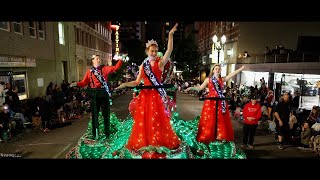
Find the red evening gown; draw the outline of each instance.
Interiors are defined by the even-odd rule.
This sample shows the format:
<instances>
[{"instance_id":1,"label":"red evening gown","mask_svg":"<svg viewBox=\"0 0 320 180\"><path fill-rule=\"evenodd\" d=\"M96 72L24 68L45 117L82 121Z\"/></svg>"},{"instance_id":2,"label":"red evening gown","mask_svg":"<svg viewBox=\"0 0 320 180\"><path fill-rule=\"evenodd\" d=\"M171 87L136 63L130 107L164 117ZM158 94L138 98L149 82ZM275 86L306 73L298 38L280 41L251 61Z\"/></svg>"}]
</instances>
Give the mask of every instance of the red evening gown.
<instances>
[{"instance_id":1,"label":"red evening gown","mask_svg":"<svg viewBox=\"0 0 320 180\"><path fill-rule=\"evenodd\" d=\"M134 121L131 134L127 143L127 148L130 150L137 150L143 147L150 146L159 147L163 146L167 148L172 149L178 148L181 142L179 138L174 131L170 123L170 117L166 113L164 107L163 102L159 93L156 89L142 89L137 97L135 97L133 101L131 101L129 109ZM159 83L161 79L162 72L159 68L159 57L154 63L154 64L151 68ZM143 155L143 158L160 158L165 156L165 154L149 153ZM142 77L144 84L148 86L152 85L144 71L142 69Z\"/></svg>"},{"instance_id":2,"label":"red evening gown","mask_svg":"<svg viewBox=\"0 0 320 180\"><path fill-rule=\"evenodd\" d=\"M216 100L205 100L204 103L202 110L201 116L199 121L197 137L197 141L200 142L207 144L216 140L215 137L216 137L215 133L216 119ZM218 120L217 139L219 140L234 141L234 133L232 125L229 111L227 101L226 102L226 112L222 114L222 104L220 99L218 102ZM210 78L209 77L209 82L208 86L209 90L209 95L208 93L207 97L219 97L214 85ZM221 88L223 84L222 79L223 78L219 78L218 82L219 82Z\"/></svg>"}]
</instances>

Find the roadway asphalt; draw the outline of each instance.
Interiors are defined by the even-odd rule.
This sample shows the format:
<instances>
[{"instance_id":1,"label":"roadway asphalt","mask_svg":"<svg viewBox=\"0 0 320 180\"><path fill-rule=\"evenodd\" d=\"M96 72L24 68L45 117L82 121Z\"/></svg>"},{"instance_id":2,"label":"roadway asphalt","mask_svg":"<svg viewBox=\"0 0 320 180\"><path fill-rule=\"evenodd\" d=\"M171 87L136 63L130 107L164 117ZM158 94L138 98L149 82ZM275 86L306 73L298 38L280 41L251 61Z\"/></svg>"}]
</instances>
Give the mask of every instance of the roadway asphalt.
<instances>
[{"instance_id":1,"label":"roadway asphalt","mask_svg":"<svg viewBox=\"0 0 320 180\"><path fill-rule=\"evenodd\" d=\"M49 132L45 133L36 130L26 129L28 130L9 141L4 143L0 143L0 155L3 157L8 155L26 159L64 159L69 151L76 146L80 137L86 132L89 120L90 114L86 114L80 119L71 120L69 125L53 129ZM267 131L267 126L262 124L258 126L254 141L255 149L244 149L248 159L286 159L291 158L318 159L320 157L306 150L301 150L296 147L288 145L282 150L278 149L274 135ZM192 119L201 113L203 101L199 101L197 97L182 93L178 93L177 98L177 111L179 114L180 118L187 120ZM115 113L118 118L125 119L128 115L128 105L132 97L132 93L130 92L114 99L111 111ZM234 128L235 140L236 145L240 147L242 140L242 122L236 119L232 119L232 123Z\"/></svg>"}]
</instances>

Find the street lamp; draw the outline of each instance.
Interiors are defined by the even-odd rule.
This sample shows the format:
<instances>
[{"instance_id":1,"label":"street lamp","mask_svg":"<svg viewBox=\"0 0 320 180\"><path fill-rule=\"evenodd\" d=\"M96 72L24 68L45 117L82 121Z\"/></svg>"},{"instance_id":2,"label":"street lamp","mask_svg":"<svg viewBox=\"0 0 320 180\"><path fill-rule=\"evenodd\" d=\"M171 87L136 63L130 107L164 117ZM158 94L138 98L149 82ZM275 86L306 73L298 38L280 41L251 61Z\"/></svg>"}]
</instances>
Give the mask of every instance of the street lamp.
<instances>
[{"instance_id":1,"label":"street lamp","mask_svg":"<svg viewBox=\"0 0 320 180\"><path fill-rule=\"evenodd\" d=\"M226 41L226 37L224 34L221 38L221 41L218 41L218 39L217 35L214 35L212 39L213 41L212 54L212 58L214 58L214 54L213 56L215 50L217 50L218 54L218 62L216 63L219 63L220 54L220 50L223 50L224 49L224 45Z\"/></svg>"},{"instance_id":2,"label":"street lamp","mask_svg":"<svg viewBox=\"0 0 320 180\"><path fill-rule=\"evenodd\" d=\"M283 90L283 89L285 85L285 75L283 72L281 79L281 89L280 94L284 93Z\"/></svg>"}]
</instances>

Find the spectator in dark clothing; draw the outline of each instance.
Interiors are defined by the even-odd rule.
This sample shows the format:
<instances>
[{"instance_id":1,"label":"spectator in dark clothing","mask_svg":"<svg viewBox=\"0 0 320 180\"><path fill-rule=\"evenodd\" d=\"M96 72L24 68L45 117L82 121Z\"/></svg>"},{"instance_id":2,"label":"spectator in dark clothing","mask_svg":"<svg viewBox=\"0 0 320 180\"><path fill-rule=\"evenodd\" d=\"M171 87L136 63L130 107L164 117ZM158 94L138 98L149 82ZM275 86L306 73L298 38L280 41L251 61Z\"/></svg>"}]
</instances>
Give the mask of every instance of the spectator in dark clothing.
<instances>
[{"instance_id":1,"label":"spectator in dark clothing","mask_svg":"<svg viewBox=\"0 0 320 180\"><path fill-rule=\"evenodd\" d=\"M12 110L13 111L16 113L21 113L21 104L18 94L18 87L14 86L13 89L13 98L15 109L15 110L16 111Z\"/></svg>"},{"instance_id":2,"label":"spectator in dark clothing","mask_svg":"<svg viewBox=\"0 0 320 180\"><path fill-rule=\"evenodd\" d=\"M30 99L27 99L27 100L24 107L24 115L27 120L27 121L31 122L32 120L33 103L34 102Z\"/></svg>"},{"instance_id":3,"label":"spectator in dark clothing","mask_svg":"<svg viewBox=\"0 0 320 180\"><path fill-rule=\"evenodd\" d=\"M51 111L49 102L42 98L40 98L39 107L39 113L41 117L42 124L43 130L43 132L48 132L50 127L50 122L52 114Z\"/></svg>"},{"instance_id":4,"label":"spectator in dark clothing","mask_svg":"<svg viewBox=\"0 0 320 180\"><path fill-rule=\"evenodd\" d=\"M235 95L236 94L232 93L231 98L229 101L229 107L230 105L229 110L231 110L233 112L234 112L236 108L235 99Z\"/></svg>"},{"instance_id":5,"label":"spectator in dark clothing","mask_svg":"<svg viewBox=\"0 0 320 180\"><path fill-rule=\"evenodd\" d=\"M0 113L0 142L4 139L3 137L5 132L8 132L9 130L9 122L10 116L6 115L5 111L8 111L8 106L4 106L3 110L4 111Z\"/></svg>"},{"instance_id":6,"label":"spectator in dark clothing","mask_svg":"<svg viewBox=\"0 0 320 180\"><path fill-rule=\"evenodd\" d=\"M63 83L61 85L61 89L63 93L64 93L66 97L69 97L70 93L69 88L69 84L64 81L66 80L63 80Z\"/></svg>"},{"instance_id":7,"label":"spectator in dark clothing","mask_svg":"<svg viewBox=\"0 0 320 180\"><path fill-rule=\"evenodd\" d=\"M20 107L21 105L18 94L17 93L17 87L14 87L13 90L9 90L6 94L5 100L5 104L9 105L10 110L16 113L17 112L21 112L21 107Z\"/></svg>"},{"instance_id":8,"label":"spectator in dark clothing","mask_svg":"<svg viewBox=\"0 0 320 180\"><path fill-rule=\"evenodd\" d=\"M62 107L66 102L66 98L64 93L61 91L60 87L57 87L57 92L55 96L54 95L55 108L58 109Z\"/></svg>"},{"instance_id":9,"label":"spectator in dark clothing","mask_svg":"<svg viewBox=\"0 0 320 180\"><path fill-rule=\"evenodd\" d=\"M3 136L5 132L10 133L9 136L11 136L11 132L13 132L15 128L16 123L14 122L16 121L12 121L12 113L10 111L9 106L5 104L3 107L3 112L0 113L0 123L1 129L0 127L1 135L0 133L2 140L3 138Z\"/></svg>"},{"instance_id":10,"label":"spectator in dark clothing","mask_svg":"<svg viewBox=\"0 0 320 180\"><path fill-rule=\"evenodd\" d=\"M295 95L292 100L292 109L294 113L297 113L297 111L299 107L300 93L296 92L293 94Z\"/></svg>"},{"instance_id":11,"label":"spectator in dark clothing","mask_svg":"<svg viewBox=\"0 0 320 180\"><path fill-rule=\"evenodd\" d=\"M40 110L41 98L40 97L36 97L34 100L34 103L32 109L32 116L35 116L40 117Z\"/></svg>"},{"instance_id":12,"label":"spectator in dark clothing","mask_svg":"<svg viewBox=\"0 0 320 180\"><path fill-rule=\"evenodd\" d=\"M70 115L71 111L70 104L72 103L65 103L63 107L63 111L65 112L66 119L70 119Z\"/></svg>"},{"instance_id":13,"label":"spectator in dark clothing","mask_svg":"<svg viewBox=\"0 0 320 180\"><path fill-rule=\"evenodd\" d=\"M6 104L12 109L13 108L14 109L13 93L13 91L9 90L11 91L7 91L6 93L5 100L4 104Z\"/></svg>"},{"instance_id":14,"label":"spectator in dark clothing","mask_svg":"<svg viewBox=\"0 0 320 180\"><path fill-rule=\"evenodd\" d=\"M47 85L46 93L47 97L48 95L52 96L53 94L53 86L54 88L53 84L54 86L53 82L50 82L48 86Z\"/></svg>"},{"instance_id":15,"label":"spectator in dark clothing","mask_svg":"<svg viewBox=\"0 0 320 180\"><path fill-rule=\"evenodd\" d=\"M66 82L65 81L64 79L61 85L61 88L62 92L66 93L68 89L68 86Z\"/></svg>"},{"instance_id":16,"label":"spectator in dark clothing","mask_svg":"<svg viewBox=\"0 0 320 180\"><path fill-rule=\"evenodd\" d=\"M283 149L284 141L289 141L290 132L289 123L290 113L292 109L291 103L289 100L289 93L285 92L283 95L283 101L280 101L277 105L275 109L276 126L278 138L279 145L279 149Z\"/></svg>"}]
</instances>

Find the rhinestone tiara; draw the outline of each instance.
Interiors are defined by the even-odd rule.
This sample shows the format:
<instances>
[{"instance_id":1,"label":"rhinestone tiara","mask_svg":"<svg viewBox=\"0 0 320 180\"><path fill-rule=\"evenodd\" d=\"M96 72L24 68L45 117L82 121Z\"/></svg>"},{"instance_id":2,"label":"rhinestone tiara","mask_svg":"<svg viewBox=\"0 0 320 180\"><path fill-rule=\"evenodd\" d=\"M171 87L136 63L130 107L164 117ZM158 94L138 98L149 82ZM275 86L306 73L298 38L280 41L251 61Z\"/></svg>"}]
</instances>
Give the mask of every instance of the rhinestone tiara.
<instances>
[{"instance_id":1,"label":"rhinestone tiara","mask_svg":"<svg viewBox=\"0 0 320 180\"><path fill-rule=\"evenodd\" d=\"M155 40L151 39L150 41L149 39L147 44L146 42L146 48L149 48L150 46L154 44L154 45L158 46L157 42Z\"/></svg>"}]
</instances>

